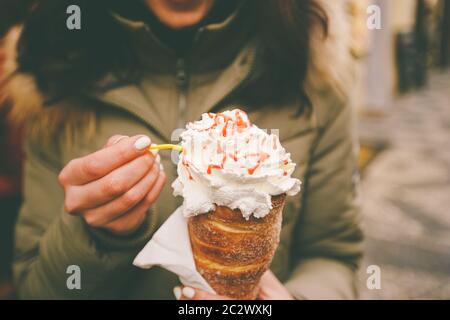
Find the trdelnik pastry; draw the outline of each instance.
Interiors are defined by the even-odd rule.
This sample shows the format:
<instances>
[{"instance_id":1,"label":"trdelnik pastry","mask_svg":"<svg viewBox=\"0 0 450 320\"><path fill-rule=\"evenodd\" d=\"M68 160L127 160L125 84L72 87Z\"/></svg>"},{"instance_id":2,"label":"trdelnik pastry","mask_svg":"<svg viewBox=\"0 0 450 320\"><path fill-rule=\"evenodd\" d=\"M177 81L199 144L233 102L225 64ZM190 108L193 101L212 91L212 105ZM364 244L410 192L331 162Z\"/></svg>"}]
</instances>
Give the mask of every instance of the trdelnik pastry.
<instances>
[{"instance_id":1,"label":"trdelnik pastry","mask_svg":"<svg viewBox=\"0 0 450 320\"><path fill-rule=\"evenodd\" d=\"M251 215L260 218L268 214L271 208L271 196L283 194L294 195L300 191L300 180L291 177L296 165L291 161L290 156L281 145L277 136L259 128L250 122L245 112L237 109L216 114L204 113L200 121L189 123L186 130L181 135L183 149L178 166L178 177L173 184L174 194L184 197L184 215L191 216L208 212L215 209L216 205L226 206L232 209L239 209L246 219Z\"/></svg>"},{"instance_id":2,"label":"trdelnik pastry","mask_svg":"<svg viewBox=\"0 0 450 320\"><path fill-rule=\"evenodd\" d=\"M286 195L296 195L300 189L300 181L291 176L295 168L290 156L280 144L278 136L270 134L251 123L245 112L236 109L215 114L211 113L203 114L200 121L189 123L185 132L181 135L183 151L178 164L178 177L173 184L174 194L184 197L183 212L188 219L188 229L193 254L197 270L218 294L240 299L256 299L260 277L269 267L279 242L283 209Z\"/></svg>"}]
</instances>

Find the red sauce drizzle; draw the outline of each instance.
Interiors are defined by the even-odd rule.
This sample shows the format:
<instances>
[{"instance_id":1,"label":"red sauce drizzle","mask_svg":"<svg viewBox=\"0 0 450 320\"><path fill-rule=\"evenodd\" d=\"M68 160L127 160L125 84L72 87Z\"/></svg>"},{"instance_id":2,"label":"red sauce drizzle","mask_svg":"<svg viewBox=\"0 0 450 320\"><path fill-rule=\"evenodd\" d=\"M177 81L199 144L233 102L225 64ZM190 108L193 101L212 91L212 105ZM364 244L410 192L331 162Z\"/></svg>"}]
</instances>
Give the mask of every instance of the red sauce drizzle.
<instances>
[{"instance_id":1,"label":"red sauce drizzle","mask_svg":"<svg viewBox=\"0 0 450 320\"><path fill-rule=\"evenodd\" d=\"M188 166L185 166L185 169L188 174L189 178L189 180L193 180L193 178L189 169L188 170Z\"/></svg>"},{"instance_id":2,"label":"red sauce drizzle","mask_svg":"<svg viewBox=\"0 0 450 320\"><path fill-rule=\"evenodd\" d=\"M270 157L270 154L263 152L261 152L260 155L260 161L263 162L266 160Z\"/></svg>"},{"instance_id":3,"label":"red sauce drizzle","mask_svg":"<svg viewBox=\"0 0 450 320\"><path fill-rule=\"evenodd\" d=\"M235 161L238 161L237 152L236 150L234 153L235 154L229 154L230 158L231 158Z\"/></svg>"},{"instance_id":4,"label":"red sauce drizzle","mask_svg":"<svg viewBox=\"0 0 450 320\"><path fill-rule=\"evenodd\" d=\"M236 120L234 122L231 117L227 116L223 113L218 113L216 114L212 113L208 113L209 117L214 120L214 124L210 127L205 129L200 130L200 131L204 131L213 129L219 125L220 124L219 119L219 118L223 118L224 127L222 131L222 135L225 137L227 136L227 132L229 123L230 121L233 125L233 133L235 129L236 126L238 130L238 132L242 132L245 128L249 127L249 122L245 121L242 116L242 113L246 114L245 113L237 110L235 113Z\"/></svg>"},{"instance_id":5,"label":"red sauce drizzle","mask_svg":"<svg viewBox=\"0 0 450 320\"><path fill-rule=\"evenodd\" d=\"M284 160L283 163L283 165L288 165L289 161L288 163L288 160ZM287 171L284 169L283 175L286 176L288 175Z\"/></svg>"},{"instance_id":6,"label":"red sauce drizzle","mask_svg":"<svg viewBox=\"0 0 450 320\"><path fill-rule=\"evenodd\" d=\"M226 163L227 157L225 153L221 163L221 167L223 170L224 167L225 161Z\"/></svg>"},{"instance_id":7,"label":"red sauce drizzle","mask_svg":"<svg viewBox=\"0 0 450 320\"><path fill-rule=\"evenodd\" d=\"M264 137L261 144L264 145L266 143L267 137L268 136L264 136Z\"/></svg>"},{"instance_id":8,"label":"red sauce drizzle","mask_svg":"<svg viewBox=\"0 0 450 320\"><path fill-rule=\"evenodd\" d=\"M221 165L213 164L208 165L207 172L207 174L211 174L212 173L212 169L223 169L224 167L224 165L227 159L227 155L225 153L220 164Z\"/></svg>"},{"instance_id":9,"label":"red sauce drizzle","mask_svg":"<svg viewBox=\"0 0 450 320\"><path fill-rule=\"evenodd\" d=\"M259 158L256 165L253 167L248 169L248 173L251 175L253 175L256 170L260 167L261 163L268 159L270 156L271 155L264 152L262 152L259 154ZM258 156L258 154L249 154L249 156Z\"/></svg>"},{"instance_id":10,"label":"red sauce drizzle","mask_svg":"<svg viewBox=\"0 0 450 320\"><path fill-rule=\"evenodd\" d=\"M258 161L258 163L253 167L248 169L248 173L251 175L253 175L256 170L260 165L260 161Z\"/></svg>"},{"instance_id":11,"label":"red sauce drizzle","mask_svg":"<svg viewBox=\"0 0 450 320\"><path fill-rule=\"evenodd\" d=\"M244 129L248 127L248 123L242 118L240 110L235 112L236 121L237 122L235 122L238 129L238 132L242 132Z\"/></svg>"},{"instance_id":12,"label":"red sauce drizzle","mask_svg":"<svg viewBox=\"0 0 450 320\"><path fill-rule=\"evenodd\" d=\"M242 114L246 114L242 111L236 109L235 114L235 121L230 117L227 116L223 113L208 113L209 117L214 120L214 122L211 127L201 130L205 131L213 129L217 127L221 123L219 119L222 118L224 126L222 130L222 136L227 138L230 121L233 128L231 128L233 134L237 128L239 133L250 126L251 126L250 122L244 120ZM227 155L225 154L223 146L218 142L217 146L217 150L218 154L224 153L224 155L220 165L214 164L208 165L207 170L207 174L212 174L212 169L223 169L227 159ZM248 156L258 156L259 158L257 165L252 168L248 169L249 174L253 174L263 161L265 161L270 155L266 153L259 154L252 154ZM229 154L228 157L232 158L234 161L238 161L237 149L233 153ZM245 140L247 144L250 142L251 136ZM274 139L274 148L276 148L276 142ZM247 155L243 156L247 158ZM265 137L263 142L264 144Z\"/></svg>"},{"instance_id":13,"label":"red sauce drizzle","mask_svg":"<svg viewBox=\"0 0 450 320\"><path fill-rule=\"evenodd\" d=\"M223 137L226 137L227 136L227 132L228 122L226 122L223 128L222 133Z\"/></svg>"},{"instance_id":14,"label":"red sauce drizzle","mask_svg":"<svg viewBox=\"0 0 450 320\"><path fill-rule=\"evenodd\" d=\"M182 155L182 164L184 165L185 169L188 174L189 178L189 180L193 180L193 178L189 169L189 163L186 159L185 157L186 155L186 149L183 149L182 153L181 157Z\"/></svg>"},{"instance_id":15,"label":"red sauce drizzle","mask_svg":"<svg viewBox=\"0 0 450 320\"><path fill-rule=\"evenodd\" d=\"M212 169L221 169L223 168L219 165L216 165L210 164L207 169L207 174L211 174L212 173Z\"/></svg>"},{"instance_id":16,"label":"red sauce drizzle","mask_svg":"<svg viewBox=\"0 0 450 320\"><path fill-rule=\"evenodd\" d=\"M220 141L217 141L217 153L219 154L223 153L223 149L221 144Z\"/></svg>"},{"instance_id":17,"label":"red sauce drizzle","mask_svg":"<svg viewBox=\"0 0 450 320\"><path fill-rule=\"evenodd\" d=\"M253 136L253 134L250 134L250 138L249 136L246 140L246 144L247 144L251 141L250 140Z\"/></svg>"}]
</instances>

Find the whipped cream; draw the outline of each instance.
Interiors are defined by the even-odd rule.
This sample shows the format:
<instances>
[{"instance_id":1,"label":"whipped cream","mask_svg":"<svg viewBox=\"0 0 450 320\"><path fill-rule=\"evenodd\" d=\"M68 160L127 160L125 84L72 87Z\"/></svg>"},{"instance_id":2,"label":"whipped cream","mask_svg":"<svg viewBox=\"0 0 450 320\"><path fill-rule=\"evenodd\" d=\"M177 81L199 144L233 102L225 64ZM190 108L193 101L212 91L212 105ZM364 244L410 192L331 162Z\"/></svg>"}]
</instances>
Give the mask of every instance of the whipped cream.
<instances>
[{"instance_id":1,"label":"whipped cream","mask_svg":"<svg viewBox=\"0 0 450 320\"><path fill-rule=\"evenodd\" d=\"M181 135L183 151L180 156L177 168L178 178L173 182L174 195L184 197L183 212L186 217L213 211L217 205L240 210L246 220L252 215L258 218L266 216L272 208L271 197L279 194L296 195L300 190L300 180L291 177L296 165L291 160L290 156L281 145L277 135L268 133L250 122L245 112L236 109L219 113L204 113L200 121L188 123L185 130Z\"/></svg>"}]
</instances>

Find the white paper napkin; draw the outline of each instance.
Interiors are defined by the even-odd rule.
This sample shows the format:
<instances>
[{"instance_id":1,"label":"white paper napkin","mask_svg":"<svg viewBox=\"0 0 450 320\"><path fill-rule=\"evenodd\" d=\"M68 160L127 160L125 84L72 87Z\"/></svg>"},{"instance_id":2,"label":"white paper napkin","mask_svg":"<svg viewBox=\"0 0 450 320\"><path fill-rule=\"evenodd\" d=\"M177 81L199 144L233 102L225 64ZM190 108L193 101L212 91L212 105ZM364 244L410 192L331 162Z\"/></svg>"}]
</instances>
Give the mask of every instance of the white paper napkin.
<instances>
[{"instance_id":1,"label":"white paper napkin","mask_svg":"<svg viewBox=\"0 0 450 320\"><path fill-rule=\"evenodd\" d=\"M187 219L182 212L182 205L175 211L155 233L152 238L134 259L133 264L139 268L148 269L154 266L160 266L178 275L180 280L183 285L201 289L210 293L216 293L199 273L196 269L190 242L187 223Z\"/></svg>"}]
</instances>

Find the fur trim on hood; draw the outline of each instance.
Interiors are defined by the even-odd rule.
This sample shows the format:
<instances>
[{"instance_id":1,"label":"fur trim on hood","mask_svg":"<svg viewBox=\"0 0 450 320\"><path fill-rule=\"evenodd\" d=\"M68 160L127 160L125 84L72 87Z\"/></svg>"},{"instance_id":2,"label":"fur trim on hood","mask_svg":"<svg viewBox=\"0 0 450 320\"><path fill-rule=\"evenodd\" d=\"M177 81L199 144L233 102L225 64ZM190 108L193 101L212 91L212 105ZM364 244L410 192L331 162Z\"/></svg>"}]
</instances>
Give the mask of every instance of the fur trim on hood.
<instances>
[{"instance_id":1,"label":"fur trim on hood","mask_svg":"<svg viewBox=\"0 0 450 320\"><path fill-rule=\"evenodd\" d=\"M35 115L42 110L44 99L42 94L37 87L36 82L33 76L16 72L18 67L17 62L17 44L21 34L22 27L13 27L5 37L1 51L5 58L2 68L0 70L0 105L7 104L11 106L10 118L15 122L21 122L31 115Z\"/></svg>"},{"instance_id":2,"label":"fur trim on hood","mask_svg":"<svg viewBox=\"0 0 450 320\"><path fill-rule=\"evenodd\" d=\"M80 124L84 125L86 136L91 137L94 135L96 122L94 110L78 110L74 108L68 108L65 106L59 106L55 108L44 108L45 97L43 93L38 89L36 80L33 75L21 73L17 73L17 45L21 34L22 28L18 26L11 29L3 41L3 45L0 51L0 55L4 54L4 62L0 69L0 108L4 106L9 107L9 119L15 124L20 125L29 120L37 120L30 122L27 128L30 135L42 138L44 144L48 143L53 132L58 129L65 133L66 143L69 147L79 138L74 129Z\"/></svg>"},{"instance_id":3,"label":"fur trim on hood","mask_svg":"<svg viewBox=\"0 0 450 320\"><path fill-rule=\"evenodd\" d=\"M352 69L353 60L350 50L350 26L344 0L315 0L325 11L329 20L329 34L325 40L318 26L313 27L310 48L310 62L307 74L305 87L308 94L312 94L326 88L334 91L343 98L347 98L352 76ZM46 113L43 107L44 99L43 93L39 91L34 76L29 74L17 73L17 44L23 27L18 26L11 29L3 41L3 45L0 51L5 57L3 68L0 72L0 105L5 104L11 106L11 120L20 122L28 118ZM50 122L59 122L56 118ZM62 112L67 113L67 109Z\"/></svg>"}]
</instances>

